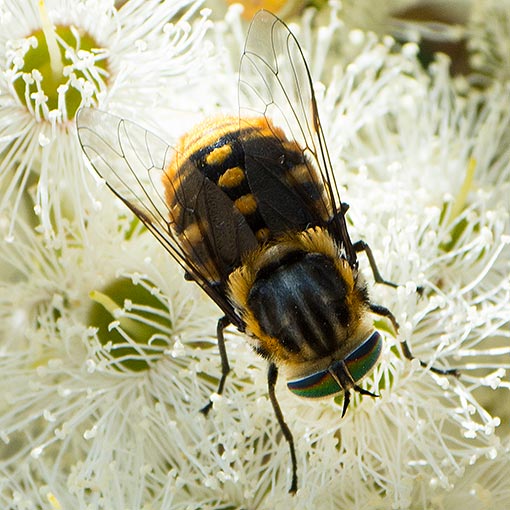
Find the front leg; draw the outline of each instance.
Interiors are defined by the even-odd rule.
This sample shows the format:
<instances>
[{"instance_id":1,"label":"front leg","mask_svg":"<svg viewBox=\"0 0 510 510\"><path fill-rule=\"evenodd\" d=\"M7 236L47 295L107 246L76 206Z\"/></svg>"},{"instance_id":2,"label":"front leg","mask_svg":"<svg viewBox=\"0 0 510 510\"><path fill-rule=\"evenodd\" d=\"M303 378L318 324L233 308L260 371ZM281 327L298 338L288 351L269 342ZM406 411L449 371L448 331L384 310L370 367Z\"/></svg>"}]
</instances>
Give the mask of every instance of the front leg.
<instances>
[{"instance_id":1,"label":"front leg","mask_svg":"<svg viewBox=\"0 0 510 510\"><path fill-rule=\"evenodd\" d=\"M384 284L397 289L398 284L384 279L379 271L373 254L368 244L361 240L352 245L357 254L362 251L366 253L376 283ZM399 326L392 312L384 306L371 303L369 305L371 312L378 315L389 319L392 324L396 334L398 334ZM452 375L459 378L459 372L455 369L440 369L430 365L430 370L435 373L442 375ZM400 341L401 350L405 358L409 360L415 359L406 340ZM421 366L425 368L429 366L425 361L419 360ZM420 286L417 291L421 295L423 289Z\"/></svg>"},{"instance_id":2,"label":"front leg","mask_svg":"<svg viewBox=\"0 0 510 510\"><path fill-rule=\"evenodd\" d=\"M354 250L358 253L363 251L367 256L374 278L377 283L381 283L392 287L397 289L398 284L384 279L380 273L377 266L376 262L371 249L367 243L361 240L360 240L353 244Z\"/></svg>"},{"instance_id":3,"label":"front leg","mask_svg":"<svg viewBox=\"0 0 510 510\"><path fill-rule=\"evenodd\" d=\"M385 307L376 304L370 303L369 306L371 312L375 314L389 319L392 324L396 334L398 334L399 326L392 312ZM451 375L457 377L460 375L457 369L443 369L432 366L421 360L419 360L421 366L425 368L429 367L431 371L440 375ZM415 359L406 340L401 340L400 346L402 353L406 359L411 360Z\"/></svg>"}]
</instances>

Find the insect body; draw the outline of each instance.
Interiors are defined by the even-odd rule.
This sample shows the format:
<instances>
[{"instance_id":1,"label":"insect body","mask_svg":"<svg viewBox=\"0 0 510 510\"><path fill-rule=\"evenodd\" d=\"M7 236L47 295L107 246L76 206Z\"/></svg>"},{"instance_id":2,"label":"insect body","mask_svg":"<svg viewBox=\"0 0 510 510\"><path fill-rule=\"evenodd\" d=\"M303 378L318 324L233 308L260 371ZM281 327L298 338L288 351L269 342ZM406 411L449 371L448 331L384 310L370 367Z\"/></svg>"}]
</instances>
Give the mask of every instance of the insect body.
<instances>
[{"instance_id":1,"label":"insect body","mask_svg":"<svg viewBox=\"0 0 510 510\"><path fill-rule=\"evenodd\" d=\"M343 415L348 407L351 391L376 396L356 384L375 366L382 350L382 337L374 328L371 314L386 316L398 330L398 324L388 309L370 302L364 281L358 270L357 252L366 251L376 281L393 285L381 278L368 245L362 242L352 243L347 232L345 216L348 206L340 201L319 119L310 74L299 45L287 26L272 14L262 10L254 17L248 34L240 72L240 116L208 119L170 146L155 135L130 122L96 110L80 110L78 117L78 133L85 154L112 191L135 213L198 285L215 301L225 315L218 321L217 335L223 370L217 392L222 393L229 368L223 332L230 323L246 334L255 351L269 362L268 386L271 403L290 449L292 464L291 493L297 490L297 470L293 437L276 399L275 388L279 368L285 369L289 390L302 397L321 398L344 391ZM402 349L407 358L413 358L405 341ZM449 372L431 368L440 374ZM210 410L210 402L202 411Z\"/></svg>"}]
</instances>

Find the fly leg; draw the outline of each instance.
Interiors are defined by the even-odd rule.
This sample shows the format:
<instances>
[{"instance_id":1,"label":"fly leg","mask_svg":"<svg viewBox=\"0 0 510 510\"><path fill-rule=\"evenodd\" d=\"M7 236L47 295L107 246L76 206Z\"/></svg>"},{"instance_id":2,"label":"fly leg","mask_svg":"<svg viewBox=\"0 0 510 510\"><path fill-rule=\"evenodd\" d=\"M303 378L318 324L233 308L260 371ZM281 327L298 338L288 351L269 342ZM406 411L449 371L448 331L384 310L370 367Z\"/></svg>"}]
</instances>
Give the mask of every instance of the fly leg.
<instances>
[{"instance_id":1,"label":"fly leg","mask_svg":"<svg viewBox=\"0 0 510 510\"><path fill-rule=\"evenodd\" d=\"M379 271L374 257L372 251L367 243L361 240L353 244L354 250L358 253L364 251L367 257L376 282L397 288L398 284L384 279ZM390 320L396 333L398 334L399 326L392 312L383 306L370 303L370 309L373 313L386 318ZM459 372L455 369L442 369L432 366L421 360L419 360L421 366L425 368L429 367L432 372L442 375L452 375L458 378ZM402 340L400 344L403 355L409 360L415 359L406 340ZM420 286L416 291L421 295L423 290Z\"/></svg>"},{"instance_id":2,"label":"fly leg","mask_svg":"<svg viewBox=\"0 0 510 510\"><path fill-rule=\"evenodd\" d=\"M398 288L398 284L384 279L379 271L374 257L372 251L370 247L365 241L359 240L352 245L357 254L358 253L364 251L368 259L374 278L376 282L390 286L394 288Z\"/></svg>"},{"instance_id":3,"label":"fly leg","mask_svg":"<svg viewBox=\"0 0 510 510\"><path fill-rule=\"evenodd\" d=\"M352 244L352 248L355 253L365 252L369 262L375 281L395 288L399 285L384 279L379 271L370 246L364 240L360 240ZM345 230L343 231L345 244L350 243L350 242L345 223L345 216L349 208L349 204L342 202L340 206L333 218L343 224ZM353 263L355 262L355 256L354 258ZM348 256L350 262L350 257Z\"/></svg>"},{"instance_id":4,"label":"fly leg","mask_svg":"<svg viewBox=\"0 0 510 510\"><path fill-rule=\"evenodd\" d=\"M218 320L217 327L217 337L218 345L221 361L221 376L218 388L216 393L220 395L222 394L227 376L230 371L230 367L226 350L224 336L223 332L226 327L231 323L228 317L224 316ZM200 411L206 416L212 407L212 401L210 400Z\"/></svg>"},{"instance_id":5,"label":"fly leg","mask_svg":"<svg viewBox=\"0 0 510 510\"><path fill-rule=\"evenodd\" d=\"M289 446L291 458L292 470L292 479L289 493L295 493L297 490L297 465L294 442L292 433L286 423L275 393L275 387L278 375L278 369L276 365L270 362L268 370L268 391L270 400L277 419L283 434Z\"/></svg>"},{"instance_id":6,"label":"fly leg","mask_svg":"<svg viewBox=\"0 0 510 510\"><path fill-rule=\"evenodd\" d=\"M460 376L460 372L456 369L443 369L432 366L429 366L429 364L419 359L420 366L424 368L428 367L430 371L437 374L442 375L458 377ZM402 340L400 344L402 352L407 359L410 360L416 359L412 353L408 344L406 340Z\"/></svg>"},{"instance_id":7,"label":"fly leg","mask_svg":"<svg viewBox=\"0 0 510 510\"><path fill-rule=\"evenodd\" d=\"M392 312L385 307L376 304L370 303L369 306L372 313L387 318L392 324L396 333L398 333L399 326ZM459 377L459 373L457 369L443 369L432 366L422 360L418 360L422 368L428 368L433 372L440 375L445 375ZM405 358L411 361L415 358L406 340L401 340L400 345L401 351Z\"/></svg>"},{"instance_id":8,"label":"fly leg","mask_svg":"<svg viewBox=\"0 0 510 510\"><path fill-rule=\"evenodd\" d=\"M391 311L385 307L374 303L369 303L369 307L371 312L377 315L387 318L391 322L395 332L397 335L399 330L399 325L395 317Z\"/></svg>"}]
</instances>

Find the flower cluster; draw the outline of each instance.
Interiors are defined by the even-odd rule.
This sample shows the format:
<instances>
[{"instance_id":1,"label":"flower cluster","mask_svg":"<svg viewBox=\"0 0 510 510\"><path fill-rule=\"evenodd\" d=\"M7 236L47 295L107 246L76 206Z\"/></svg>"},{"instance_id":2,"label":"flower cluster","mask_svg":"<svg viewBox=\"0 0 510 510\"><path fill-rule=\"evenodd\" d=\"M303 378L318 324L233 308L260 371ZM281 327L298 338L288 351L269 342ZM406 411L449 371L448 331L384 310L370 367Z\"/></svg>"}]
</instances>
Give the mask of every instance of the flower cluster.
<instances>
[{"instance_id":1,"label":"flower cluster","mask_svg":"<svg viewBox=\"0 0 510 510\"><path fill-rule=\"evenodd\" d=\"M238 64L246 32L241 7L210 2L212 12L197 0L64 1L0 0L0 238L0 507L20 510L35 508L197 508L318 508L331 509L506 508L510 503L510 265L510 139L508 54L510 13L491 0L476 3L462 23L468 71L453 76L450 58L438 53L425 65L419 36L407 42L401 39L421 26L398 19L390 3L378 13L370 1L335 3L301 11L295 1L287 20L309 60L322 122L342 199L349 203L348 219L351 238L370 244L382 275L400 284L396 289L374 284L367 259L359 257L372 300L389 308L400 323L399 336L382 318L374 317L386 340L379 365L361 384L379 398L354 395L349 412L342 418L342 395L318 402L300 400L278 383L277 397L295 439L300 489L290 496L290 458L267 395L266 363L251 351L242 335L230 327L225 333L231 370L223 396L212 395L213 409L207 418L199 412L217 387L221 364L216 343L218 311L197 286L185 281L178 266L134 216L87 170L76 135L75 116L80 107L90 105L122 115L171 138L198 112L237 112ZM431 366L458 369L459 378L434 374ZM417 360L407 361L398 346L406 338Z\"/></svg>"},{"instance_id":2,"label":"flower cluster","mask_svg":"<svg viewBox=\"0 0 510 510\"><path fill-rule=\"evenodd\" d=\"M74 116L80 106L97 105L132 112L142 109L177 107L179 94L198 76L199 63L205 53L201 43L206 26L205 20L195 20L193 29L190 23L200 5L199 1L160 2L156 0L130 1L118 10L109 0L80 0L70 6L68 2L58 0L48 1L17 0L0 4L0 63L2 71L0 82L0 155L2 168L0 176L0 210L10 212L3 215L10 224L6 239L14 238L14 219L19 212L36 213L34 220L47 237L55 238L69 224L84 224L83 210L94 206L96 199L86 174L74 127Z\"/></svg>"}]
</instances>

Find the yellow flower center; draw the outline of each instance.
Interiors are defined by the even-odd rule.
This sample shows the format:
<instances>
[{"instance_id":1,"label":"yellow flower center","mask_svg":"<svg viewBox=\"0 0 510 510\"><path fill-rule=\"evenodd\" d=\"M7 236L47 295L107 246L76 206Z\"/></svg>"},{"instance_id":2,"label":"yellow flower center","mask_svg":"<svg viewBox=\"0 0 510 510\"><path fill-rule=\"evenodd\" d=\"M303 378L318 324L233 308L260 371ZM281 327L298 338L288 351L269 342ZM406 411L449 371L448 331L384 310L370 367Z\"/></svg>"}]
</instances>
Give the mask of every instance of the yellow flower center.
<instances>
[{"instance_id":1,"label":"yellow flower center","mask_svg":"<svg viewBox=\"0 0 510 510\"><path fill-rule=\"evenodd\" d=\"M135 284L130 278L122 278L114 281L101 291L94 290L89 294L93 302L89 310L88 319L88 324L98 328L97 336L102 345L108 347L109 355L116 360L116 368L138 372L149 369L151 362L157 361L168 346L168 338L174 328L168 314L168 310L158 297L142 284Z\"/></svg>"},{"instance_id":2,"label":"yellow flower center","mask_svg":"<svg viewBox=\"0 0 510 510\"><path fill-rule=\"evenodd\" d=\"M22 73L14 82L14 88L20 100L32 111L37 108L43 93L45 102L49 111L66 108L67 118L73 118L81 103L82 93L78 84L81 79L92 83L93 87L92 99L96 99L96 92L101 84L99 79L80 69L76 65L78 51L85 51L95 55L93 50L99 46L90 35L73 27L63 25L55 26L54 32L58 46L58 52L56 57L49 44L46 31L41 29L32 34L37 43L25 53L23 66L18 70ZM93 68L105 77L109 68L106 59L95 59ZM54 62L60 58L60 62Z\"/></svg>"}]
</instances>

